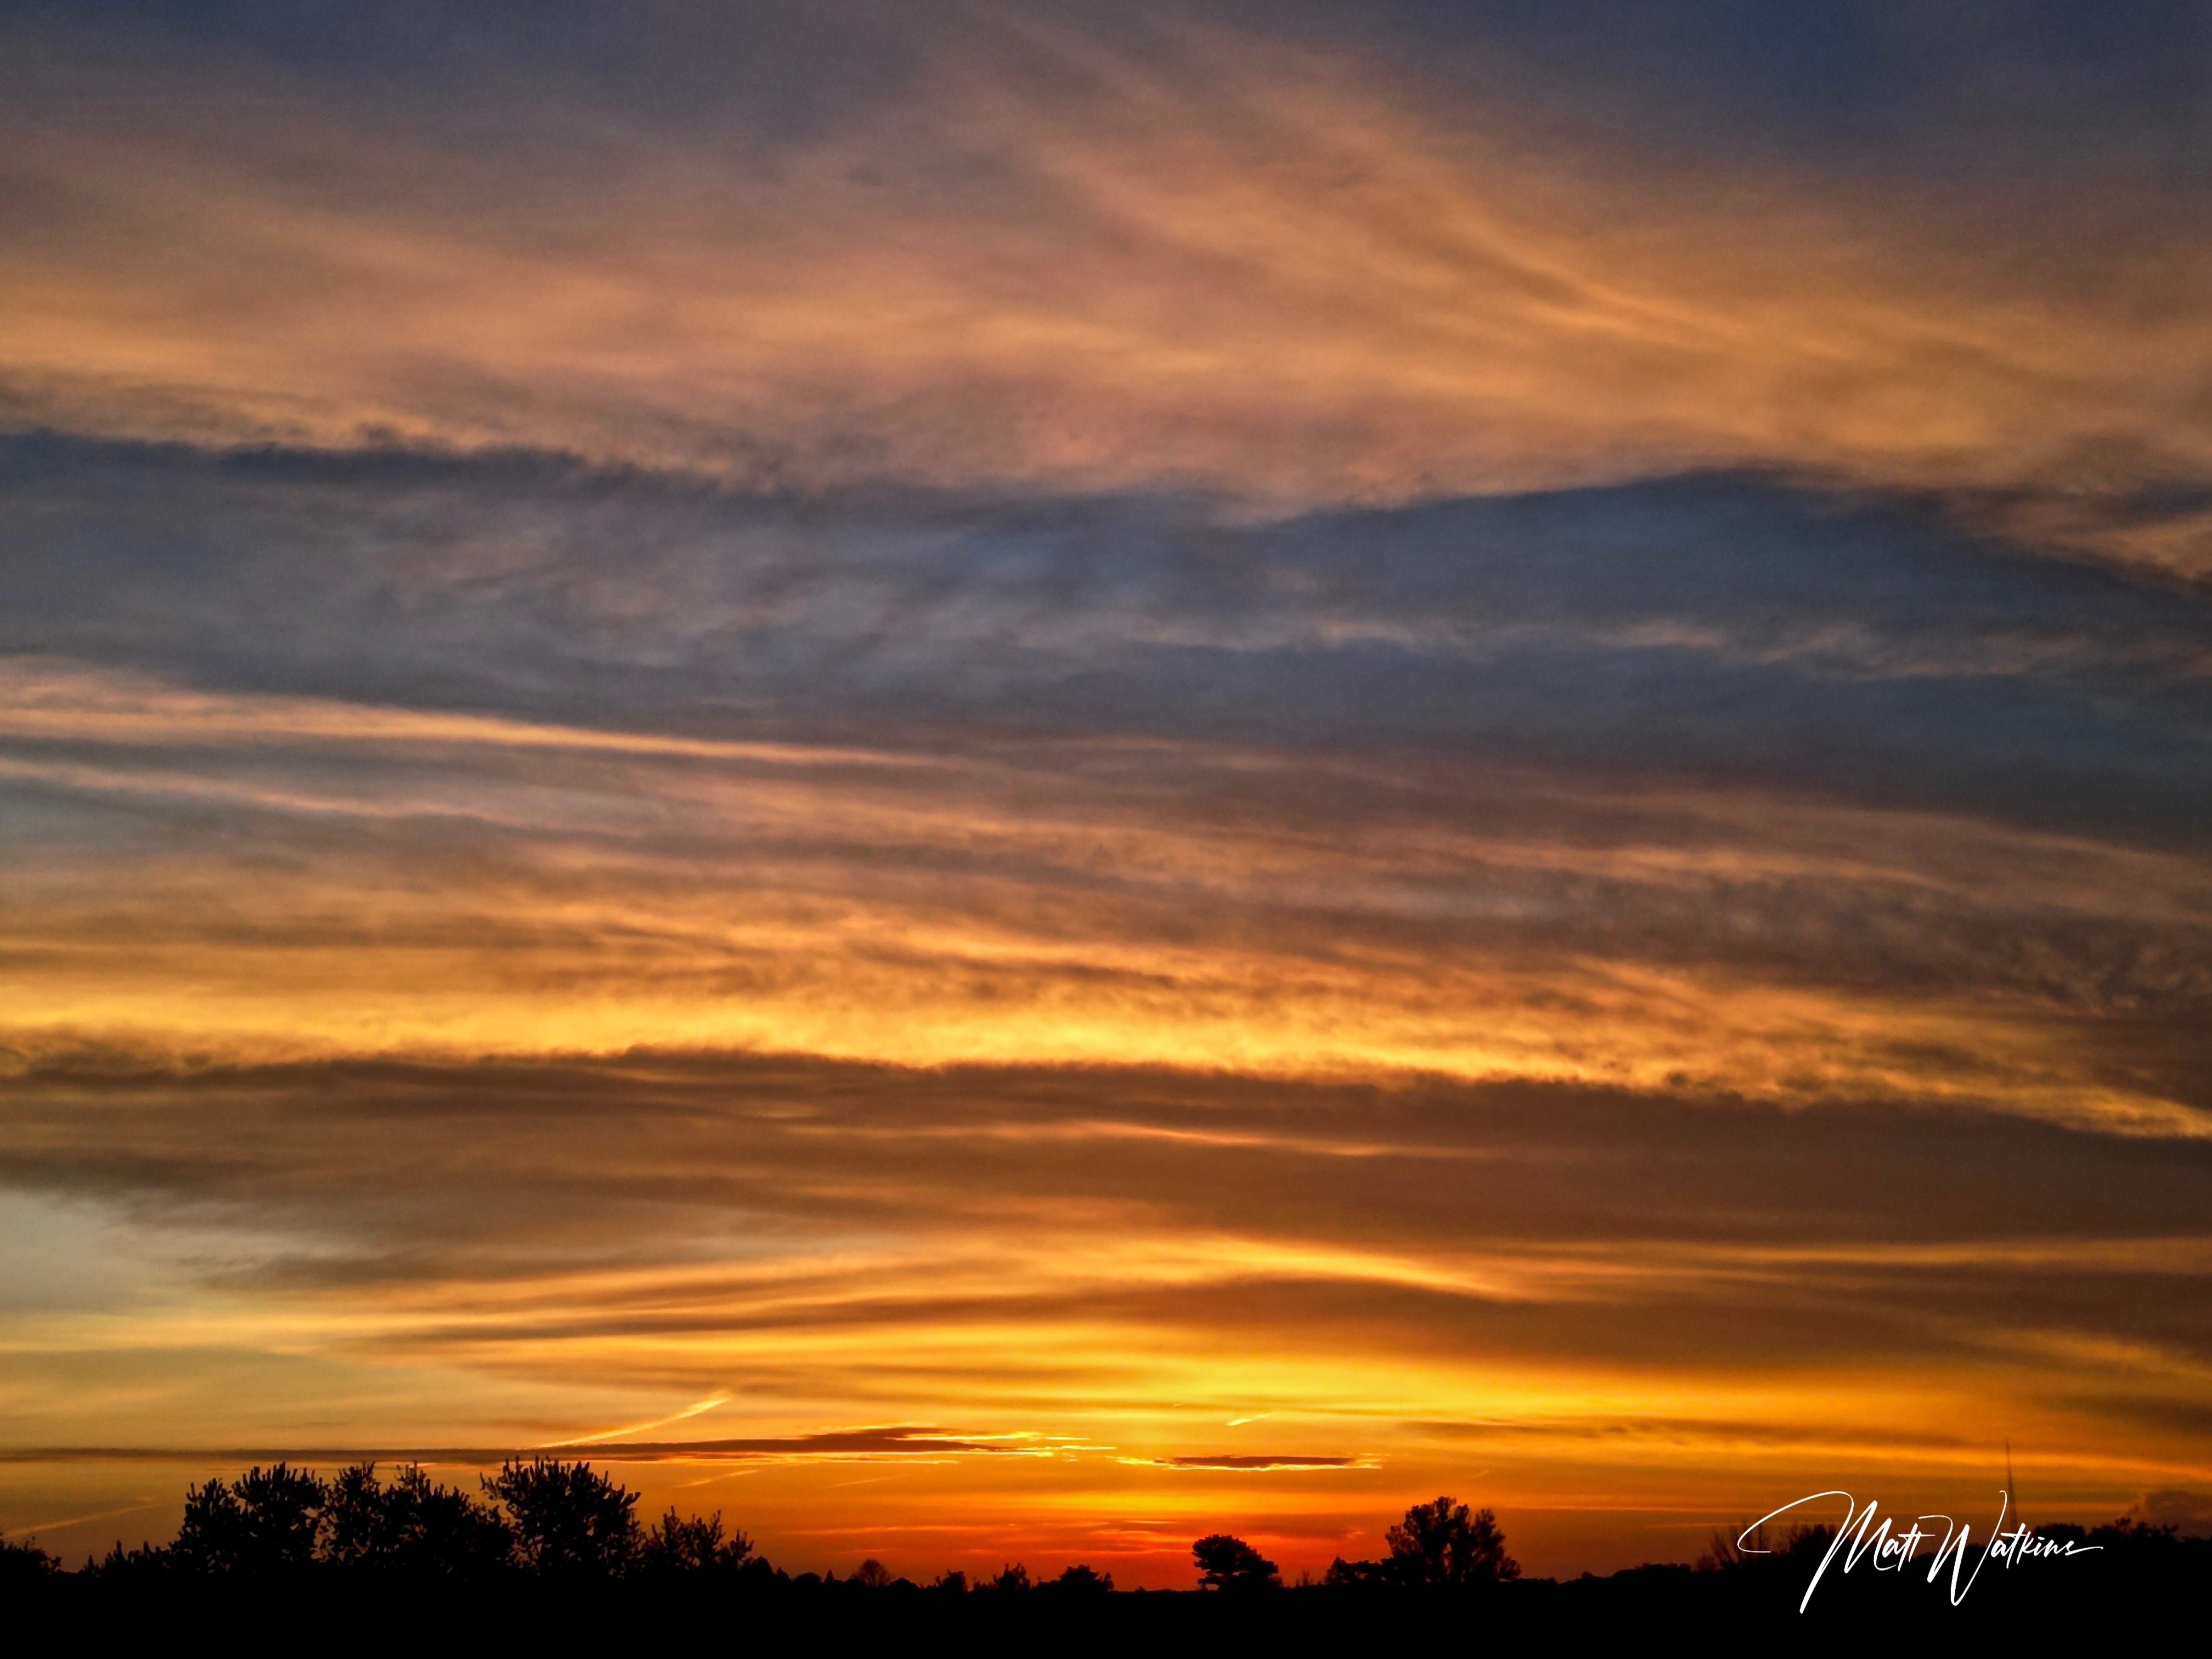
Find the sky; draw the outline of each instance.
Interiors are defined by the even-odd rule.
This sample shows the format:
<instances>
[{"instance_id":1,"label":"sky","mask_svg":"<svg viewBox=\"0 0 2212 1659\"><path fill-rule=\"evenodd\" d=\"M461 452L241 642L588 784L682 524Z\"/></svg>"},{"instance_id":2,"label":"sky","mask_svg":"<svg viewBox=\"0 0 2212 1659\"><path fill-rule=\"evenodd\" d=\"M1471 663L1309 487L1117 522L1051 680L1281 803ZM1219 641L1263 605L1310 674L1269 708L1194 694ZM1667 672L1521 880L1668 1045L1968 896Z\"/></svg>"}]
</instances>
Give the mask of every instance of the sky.
<instances>
[{"instance_id":1,"label":"sky","mask_svg":"<svg viewBox=\"0 0 2212 1659\"><path fill-rule=\"evenodd\" d=\"M1295 1573L1376 1552L1399 1510L1442 1491L1492 1507L1532 1573L1693 1558L1713 1529L1823 1489L1987 1517L2011 1460L2029 1520L2212 1516L2212 20L2191 5L11 5L0 27L0 1524L70 1557L173 1528L185 1481L259 1459L422 1458L454 1480L518 1449L587 1448L659 1507L721 1510L792 1569L1109 1568L1121 1584L1188 1584L1190 1538L1235 1530Z\"/></svg>"}]
</instances>

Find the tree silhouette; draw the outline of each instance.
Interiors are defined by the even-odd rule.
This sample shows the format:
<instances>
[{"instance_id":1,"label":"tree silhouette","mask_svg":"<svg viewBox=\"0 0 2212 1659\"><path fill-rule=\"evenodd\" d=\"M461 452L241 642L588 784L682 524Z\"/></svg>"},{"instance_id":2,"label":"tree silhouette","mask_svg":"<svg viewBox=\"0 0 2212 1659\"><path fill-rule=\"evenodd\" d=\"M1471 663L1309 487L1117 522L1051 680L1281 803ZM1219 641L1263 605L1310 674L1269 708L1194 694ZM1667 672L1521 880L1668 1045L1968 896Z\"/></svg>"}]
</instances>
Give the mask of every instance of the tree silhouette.
<instances>
[{"instance_id":1,"label":"tree silhouette","mask_svg":"<svg viewBox=\"0 0 2212 1659\"><path fill-rule=\"evenodd\" d=\"M1321 1582L1324 1587L1334 1589L1368 1588L1387 1585L1392 1582L1389 1572L1382 1564L1370 1560L1348 1560L1340 1556L1332 1560Z\"/></svg>"},{"instance_id":2,"label":"tree silhouette","mask_svg":"<svg viewBox=\"0 0 2212 1659\"><path fill-rule=\"evenodd\" d=\"M258 1465L228 1486L215 1479L188 1491L182 1523L172 1552L179 1565L206 1574L270 1574L303 1570L313 1560L328 1488L311 1471L294 1470L281 1462L265 1471Z\"/></svg>"},{"instance_id":3,"label":"tree silhouette","mask_svg":"<svg viewBox=\"0 0 2212 1659\"><path fill-rule=\"evenodd\" d=\"M391 1553L392 1536L384 1489L371 1462L345 1468L328 1486L325 1495L323 1547L325 1559L345 1566L379 1565Z\"/></svg>"},{"instance_id":4,"label":"tree silhouette","mask_svg":"<svg viewBox=\"0 0 2212 1659\"><path fill-rule=\"evenodd\" d=\"M1470 1515L1468 1506L1444 1495L1428 1504L1418 1504L1408 1509L1401 1523L1391 1527L1385 1536L1390 1552L1388 1565L1394 1577L1407 1584L1458 1586L1497 1583L1518 1577L1520 1567L1505 1552L1503 1536L1492 1510L1486 1508Z\"/></svg>"},{"instance_id":5,"label":"tree silhouette","mask_svg":"<svg viewBox=\"0 0 2212 1659\"><path fill-rule=\"evenodd\" d=\"M424 1607L459 1606L439 1597L456 1582L527 1592L527 1574L568 1581L562 1593L541 1599L565 1620L580 1608L684 1605L695 1587L710 1589L713 1603L767 1612L779 1597L795 1616L811 1598L880 1589L944 1629L968 1616L1087 1630L1114 1587L1111 1576L1079 1563L1041 1583L1011 1564L981 1588L1037 1594L991 1607L903 1596L911 1587L871 1559L848 1580L776 1572L720 1519L665 1514L649 1532L637 1526L635 1495L586 1465L540 1458L507 1463L482 1485L494 1502L439 1485L413 1465L382 1482L374 1464L357 1464L327 1480L283 1464L189 1488L184 1524L173 1545L114 1550L72 1575L30 1542L0 1540L0 1607L140 1605L184 1619L204 1607L274 1629L302 1589L329 1597L330 1607L406 1607L408 1593L426 1592ZM1700 1565L1656 1564L1500 1595L1496 1610L1510 1630L1513 1614L1541 1619L1545 1632L1588 1629L1644 1635L1736 1610L1797 1605L1808 1575L1834 1537L1829 1528L1807 1527L1773 1540L1717 1538ZM2175 1528L2124 1520L2092 1529L2053 1522L2037 1536L2091 1552L2060 1573L2022 1576L2021 1617L2048 1622L2050 1613L2146 1604L2177 1616L2191 1611L2212 1567L2212 1540L2182 1537ZM1382 1561L1334 1562L1323 1583L1401 1593L1412 1587L1497 1586L1518 1576L1493 1514L1443 1498L1413 1506L1389 1532L1389 1554ZM1388 1606L1342 1601L1318 1590L1307 1600L1291 1591L1231 1617L1257 1633L1277 1628L1269 1607L1287 1610L1305 1632L1308 1612L1372 1644L1370 1615L1395 1616ZM1241 1538L1214 1533L1192 1546L1206 1589L1257 1589L1279 1583L1275 1566ZM953 1571L933 1588L964 1592L966 1579ZM1863 1577L1832 1595L1877 1593ZM1395 1612L1419 1612L1427 1597L1405 1596ZM1172 1620L1174 1598L1151 1609Z\"/></svg>"},{"instance_id":6,"label":"tree silhouette","mask_svg":"<svg viewBox=\"0 0 2212 1659\"><path fill-rule=\"evenodd\" d=\"M0 1593L20 1593L30 1590L59 1571L59 1562L29 1539L16 1541L0 1537Z\"/></svg>"},{"instance_id":7,"label":"tree silhouette","mask_svg":"<svg viewBox=\"0 0 2212 1659\"><path fill-rule=\"evenodd\" d=\"M1222 1590L1245 1590L1279 1587L1277 1566L1243 1540L1230 1534L1214 1534L1196 1540L1192 1547L1202 1588Z\"/></svg>"},{"instance_id":8,"label":"tree silhouette","mask_svg":"<svg viewBox=\"0 0 2212 1659\"><path fill-rule=\"evenodd\" d=\"M477 1578L507 1567L513 1559L514 1539L505 1518L497 1510L465 1492L434 1482L417 1465L404 1466L388 1486L379 1482L373 1463L347 1468L329 1484L324 1512L322 1558L341 1566L422 1576Z\"/></svg>"},{"instance_id":9,"label":"tree silhouette","mask_svg":"<svg viewBox=\"0 0 2212 1659\"><path fill-rule=\"evenodd\" d=\"M127 1551L117 1539L106 1556L95 1562L88 1556L82 1573L107 1589L130 1589L169 1577L182 1568L172 1547L143 1543Z\"/></svg>"},{"instance_id":10,"label":"tree silhouette","mask_svg":"<svg viewBox=\"0 0 2212 1659\"><path fill-rule=\"evenodd\" d=\"M1113 1581L1111 1573L1101 1574L1086 1565L1076 1564L1068 1566L1054 1579L1045 1581L1037 1587L1041 1589L1087 1595L1098 1595L1112 1592Z\"/></svg>"},{"instance_id":11,"label":"tree silhouette","mask_svg":"<svg viewBox=\"0 0 2212 1659\"><path fill-rule=\"evenodd\" d=\"M618 1576L633 1564L642 1543L641 1530L633 1511L638 1497L582 1462L571 1463L540 1456L527 1462L507 1461L496 1476L481 1478L483 1488L504 1507L521 1565L546 1577L592 1578Z\"/></svg>"},{"instance_id":12,"label":"tree silhouette","mask_svg":"<svg viewBox=\"0 0 2212 1659\"><path fill-rule=\"evenodd\" d=\"M708 1517L680 1517L672 1506L642 1539L636 1556L639 1571L650 1577L672 1577L701 1575L724 1577L736 1574L753 1558L753 1541L740 1530L726 1534L720 1511Z\"/></svg>"}]
</instances>

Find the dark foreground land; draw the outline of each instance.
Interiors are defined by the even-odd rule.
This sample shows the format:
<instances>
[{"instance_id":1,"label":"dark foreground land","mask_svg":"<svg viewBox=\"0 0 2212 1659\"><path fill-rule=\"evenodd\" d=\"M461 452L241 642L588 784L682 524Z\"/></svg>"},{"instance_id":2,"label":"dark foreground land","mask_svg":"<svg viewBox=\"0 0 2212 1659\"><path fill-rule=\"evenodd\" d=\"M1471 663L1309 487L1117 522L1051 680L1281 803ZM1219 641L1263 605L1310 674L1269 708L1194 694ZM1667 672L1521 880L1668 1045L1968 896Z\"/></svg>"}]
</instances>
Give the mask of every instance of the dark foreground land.
<instances>
[{"instance_id":1,"label":"dark foreground land","mask_svg":"<svg viewBox=\"0 0 2212 1659\"><path fill-rule=\"evenodd\" d=\"M1110 1577L1079 1565L1038 1583L1017 1566L978 1586L951 1572L928 1586L891 1577L872 1560L849 1579L780 1571L715 1518L667 1516L648 1529L634 1518L635 1496L587 1466L541 1459L508 1466L475 1494L438 1486L412 1468L387 1483L365 1465L329 1480L283 1467L194 1489L174 1542L112 1553L71 1572L30 1544L0 1542L0 1631L13 1651L218 1644L250 1652L296 1647L394 1654L417 1648L629 1651L656 1646L1079 1651L1386 1651L1422 1642L1463 1650L1501 1642L1532 1650L1674 1643L1905 1649L2002 1640L2039 1652L2063 1641L2108 1648L2204 1642L2212 1542L2124 1522L2091 1530L2055 1526L1958 1553L1933 1575L1928 1543L1911 1560L1818 1528L1716 1540L1699 1565L1653 1565L1564 1581L1522 1577L1492 1514L1443 1498L1409 1509L1382 1561L1334 1562L1324 1583L1284 1587L1273 1565L1242 1540L1216 1533L1193 1544L1200 1591L1115 1591Z\"/></svg>"},{"instance_id":2,"label":"dark foreground land","mask_svg":"<svg viewBox=\"0 0 2212 1659\"><path fill-rule=\"evenodd\" d=\"M842 1651L860 1648L1134 1653L1168 1650L1375 1652L1437 1642L1456 1651L1502 1642L1533 1652L1617 1644L1626 1652L1676 1641L1824 1648L1832 1641L1917 1650L1936 1643L2014 1641L2038 1653L2061 1641L2136 1648L2158 1638L2201 1642L2207 1625L2202 1577L2188 1585L2100 1571L2069 1575L2069 1583L1983 1582L1958 1607L1920 1582L1856 1573L1846 1586L1825 1584L1802 1614L1794 1595L1761 1595L1686 1569L1666 1567L1586 1580L1528 1580L1476 1590L1367 1595L1310 1587L1244 1595L1203 1591L1113 1591L1085 1597L802 1584L715 1590L688 1586L495 1584L444 1585L328 1578L310 1582L174 1585L121 1595L65 1580L0 1600L5 1624L26 1653L206 1642L251 1652L311 1642L317 1649L392 1653L424 1647L501 1652L544 1646L623 1652L672 1645Z\"/></svg>"}]
</instances>

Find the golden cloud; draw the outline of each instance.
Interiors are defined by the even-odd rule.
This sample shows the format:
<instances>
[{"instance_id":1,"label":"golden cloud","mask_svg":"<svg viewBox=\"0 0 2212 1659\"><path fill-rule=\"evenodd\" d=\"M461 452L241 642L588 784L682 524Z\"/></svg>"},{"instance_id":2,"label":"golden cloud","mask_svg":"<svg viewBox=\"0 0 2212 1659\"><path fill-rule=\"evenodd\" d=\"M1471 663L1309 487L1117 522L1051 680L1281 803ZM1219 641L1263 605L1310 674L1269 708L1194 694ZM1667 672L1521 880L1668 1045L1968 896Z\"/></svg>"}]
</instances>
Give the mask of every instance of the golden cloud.
<instances>
[{"instance_id":1,"label":"golden cloud","mask_svg":"<svg viewBox=\"0 0 2212 1659\"><path fill-rule=\"evenodd\" d=\"M600 130L590 145L542 115L507 149L407 129L268 86L250 132L218 132L141 107L135 126L80 127L10 160L21 198L41 204L40 233L0 264L0 365L28 417L94 431L350 445L372 431L441 446L529 445L805 485L863 477L1109 488L1183 481L1276 504L1510 490L1705 466L1768 468L1947 495L2036 538L2189 572L2206 568L2202 510L2143 508L2145 492L2212 475L2206 255L2185 236L2093 286L1978 247L1930 201L1776 172L1660 175L1595 133L1579 153L1521 136L1528 112L1486 105L1470 116L1374 60L1193 32L1170 61L1036 27L955 31L909 92L854 108L826 135L763 148L737 132Z\"/></svg>"}]
</instances>

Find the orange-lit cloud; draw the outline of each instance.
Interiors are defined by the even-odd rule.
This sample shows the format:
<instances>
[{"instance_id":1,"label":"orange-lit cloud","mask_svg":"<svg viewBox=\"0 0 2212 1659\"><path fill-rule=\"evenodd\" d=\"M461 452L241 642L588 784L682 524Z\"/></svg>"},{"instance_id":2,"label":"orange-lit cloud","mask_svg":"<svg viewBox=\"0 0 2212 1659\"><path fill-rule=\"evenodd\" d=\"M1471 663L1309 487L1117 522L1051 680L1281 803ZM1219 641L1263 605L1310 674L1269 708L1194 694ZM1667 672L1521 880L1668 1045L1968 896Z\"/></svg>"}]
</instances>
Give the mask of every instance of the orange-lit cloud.
<instances>
[{"instance_id":1,"label":"orange-lit cloud","mask_svg":"<svg viewBox=\"0 0 2212 1659\"><path fill-rule=\"evenodd\" d=\"M1090 488L1189 482L1276 502L1519 489L1712 465L1779 468L1948 494L2056 542L2191 571L2205 568L2203 510L2143 496L2212 471L2202 245L2183 228L2126 276L2086 286L1996 257L1948 222L1941 202L1749 167L1658 173L1601 131L1559 146L1509 101L1458 110L1403 65L1190 27L1166 53L1062 28L970 23L922 46L914 79L815 137L763 144L727 122L672 134L622 124L586 136L540 111L489 149L365 109L313 103L253 67L235 73L264 102L252 139L205 124L166 70L147 69L133 125L94 127L70 106L10 167L41 228L0 267L0 366L28 418L112 433L350 444L372 431L441 445L526 445L802 485L888 477Z\"/></svg>"},{"instance_id":2,"label":"orange-lit cloud","mask_svg":"<svg viewBox=\"0 0 2212 1659\"><path fill-rule=\"evenodd\" d=\"M767 1466L743 1492L748 1513L800 1531L836 1511L812 1468L873 1457L908 1495L873 1524L951 1563L988 1547L902 1532L929 1510L954 1534L1012 1506L1074 1552L1052 1511L1165 1522L1233 1501L1305 1526L1401 1499L1479 1458L1501 1501L1599 1510L1638 1492L1655 1513L1724 1515L1745 1480L1785 1483L1821 1468L1918 1483L1975 1478L1995 1419L2034 1448L2039 1481L2114 1501L2144 1486L2202 1483L2212 1456L2185 1419L2205 1370L2177 1316L2197 1296L2212 1251L2195 1211L2202 1151L1986 1118L1826 1109L1796 1121L1739 1107L1522 1086L1378 1091L1099 1070L921 1073L801 1062L638 1055L593 1066L332 1066L185 1076L56 1068L19 1082L9 1173L97 1209L133 1193L143 1250L201 1262L163 1308L143 1281L130 1306L16 1320L10 1343L16 1443L226 1445L241 1419L260 1425L258 1451L488 1459L498 1446L580 1439L513 1414L586 1410L580 1385L638 1401L709 1401L747 1434L592 1448L672 1494L730 1460ZM1060 1120L1073 1105L1131 1125L1291 1126L1292 1137L1103 1142L1080 1158L1001 1128ZM282 1356L245 1402L200 1392L252 1353ZM251 1202L277 1230L222 1243L194 1220ZM837 1430L927 1398L943 1427ZM1272 1498L1155 1484L1244 1477L1293 1483ZM378 1376L475 1380L438 1396L392 1400ZM109 1389L66 1403L52 1384L88 1365ZM329 1433L332 1395L362 1396L340 1416L371 1433ZM1370 1148L1352 1161L1311 1148L1334 1139ZM1915 1197L1934 1182L1951 1197L1940 1212Z\"/></svg>"},{"instance_id":3,"label":"orange-lit cloud","mask_svg":"<svg viewBox=\"0 0 2212 1659\"><path fill-rule=\"evenodd\" d=\"M1533 1571L1684 1558L1712 1527L1820 1487L1874 1480L1894 1505L1978 1503L2012 1440L2039 1518L2185 1512L2212 1480L2212 645L2206 216L2160 157L2202 146L2156 98L2049 137L1972 112L2045 85L1997 43L1827 134L1719 108L1662 143L1672 44L1558 75L1497 15L1418 22L1283 10L1264 38L1191 15L949 15L930 27L836 7L657 9L634 55L447 18L434 72L381 15L275 27L194 16L1 23L0 733L0 1525L48 1524L69 1553L174 1522L174 1486L247 1457L421 1456L460 1478L511 1451L588 1451L664 1503L725 1510L792 1567L1109 1566L1124 1583L1188 1583L1190 1538L1226 1526L1298 1571L1373 1550L1395 1510L1443 1490L1496 1505ZM1955 140L1927 166L1883 122Z\"/></svg>"},{"instance_id":4,"label":"orange-lit cloud","mask_svg":"<svg viewBox=\"0 0 2212 1659\"><path fill-rule=\"evenodd\" d=\"M1782 1099L1822 1093L1957 1099L2163 1133L2202 1133L2201 1113L2046 1029L2049 991L1955 961L1948 999L1860 981L1849 964L1784 977L1718 954L1686 961L1664 931L1722 894L1754 915L1778 889L1801 906L1824 891L1901 907L1892 949L1954 958L1943 931L2010 898L2027 868L2050 900L2188 937L2204 885L2196 861L1920 817L1680 796L1613 804L1561 793L1545 834L1489 835L1454 823L1469 801L1340 826L1221 825L1127 810L1083 783L1074 753L1051 811L1015 804L1038 788L1035 763L912 763L894 757L673 740L321 703L164 694L70 676L18 677L0 734L72 741L70 761L0 760L23 782L270 818L287 847L283 866L245 883L228 860L181 849L23 870L11 924L10 1040L34 1053L100 1040L229 1056L435 1050L499 1054L724 1043L901 1062L1147 1060L1295 1074L1397 1068L1716 1089ZM1209 789L1267 758L1159 749L1146 760ZM334 746L392 769L349 765L334 794L271 781ZM453 747L534 757L527 781L445 767ZM1558 833L1580 814L1628 811L1650 826L1577 847ZM1571 890L1592 884L1606 893L1605 943L1573 944ZM366 844L349 825L441 823L420 852ZM182 752L252 740L236 757L148 769L149 744ZM1661 826L1686 818L1707 824L1718 842L1686 854ZM1513 786L1523 813L1545 791L1526 779ZM1536 931L1510 920L1527 903L1544 912ZM508 838L491 863L472 841Z\"/></svg>"}]
</instances>

